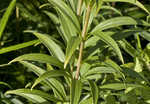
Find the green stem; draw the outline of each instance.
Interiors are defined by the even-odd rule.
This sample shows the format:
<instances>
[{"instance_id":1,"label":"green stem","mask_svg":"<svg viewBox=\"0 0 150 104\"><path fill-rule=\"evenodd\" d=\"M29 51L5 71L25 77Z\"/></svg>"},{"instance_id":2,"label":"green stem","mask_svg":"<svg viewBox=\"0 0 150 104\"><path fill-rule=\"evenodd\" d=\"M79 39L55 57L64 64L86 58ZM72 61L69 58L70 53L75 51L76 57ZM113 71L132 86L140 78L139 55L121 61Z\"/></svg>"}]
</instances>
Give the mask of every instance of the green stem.
<instances>
[{"instance_id":1,"label":"green stem","mask_svg":"<svg viewBox=\"0 0 150 104\"><path fill-rule=\"evenodd\" d=\"M77 70L76 68L77 72L76 70L76 76L75 77L78 81L80 70L82 59L83 54L84 44L85 43L84 40L86 37L87 31L89 20L91 9L91 5L89 4L87 8L86 16L85 21L85 22L82 32L82 38L83 40L80 45L79 55L77 63Z\"/></svg>"}]
</instances>

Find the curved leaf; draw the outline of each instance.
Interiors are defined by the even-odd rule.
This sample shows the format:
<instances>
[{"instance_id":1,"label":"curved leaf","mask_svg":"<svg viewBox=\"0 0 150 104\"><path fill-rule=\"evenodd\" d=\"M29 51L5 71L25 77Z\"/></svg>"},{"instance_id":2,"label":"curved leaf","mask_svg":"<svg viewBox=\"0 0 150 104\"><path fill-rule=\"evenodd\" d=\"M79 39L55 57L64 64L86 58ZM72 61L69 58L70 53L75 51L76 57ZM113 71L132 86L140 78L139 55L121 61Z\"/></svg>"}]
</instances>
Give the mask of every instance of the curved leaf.
<instances>
[{"instance_id":1,"label":"curved leaf","mask_svg":"<svg viewBox=\"0 0 150 104\"><path fill-rule=\"evenodd\" d=\"M63 65L60 61L55 58L55 57L44 54L36 53L32 53L30 54L26 54L18 57L9 62L8 64L10 64L14 62L27 60L30 61L37 61L43 63L48 63L52 65L57 66L61 68L63 67Z\"/></svg>"},{"instance_id":2,"label":"curved leaf","mask_svg":"<svg viewBox=\"0 0 150 104\"><path fill-rule=\"evenodd\" d=\"M38 84L42 81L48 78L58 77L63 76L65 76L70 77L70 76L66 71L60 70L53 70L46 72L38 78L37 78L32 87L32 89Z\"/></svg>"},{"instance_id":3,"label":"curved leaf","mask_svg":"<svg viewBox=\"0 0 150 104\"><path fill-rule=\"evenodd\" d=\"M136 25L137 23L133 18L124 16L122 17L117 17L106 20L97 25L92 31L91 33L98 32L96 31L101 31L107 29L120 26L125 25Z\"/></svg>"},{"instance_id":4,"label":"curved leaf","mask_svg":"<svg viewBox=\"0 0 150 104\"><path fill-rule=\"evenodd\" d=\"M58 44L56 44L50 36L46 34L43 34L32 31L27 31L25 32L30 32L34 34L35 36L39 38L42 43L47 47L51 54L58 58L61 62L64 62L65 58L65 56L62 50Z\"/></svg>"},{"instance_id":5,"label":"curved leaf","mask_svg":"<svg viewBox=\"0 0 150 104\"><path fill-rule=\"evenodd\" d=\"M69 6L67 6L65 2L61 0L47 0L56 7L60 9L58 10L61 10L72 22L78 31L80 31L80 24L78 20L76 15L74 13Z\"/></svg>"},{"instance_id":6,"label":"curved leaf","mask_svg":"<svg viewBox=\"0 0 150 104\"><path fill-rule=\"evenodd\" d=\"M48 101L51 101L56 102L61 101L61 100L53 96L51 96L51 95L46 93L39 90L36 90L32 89L34 90L28 89L18 89L16 90L11 90L6 92L5 95L12 94L18 95L23 97L33 102L34 103L41 103L39 104L44 103L48 103Z\"/></svg>"},{"instance_id":7,"label":"curved leaf","mask_svg":"<svg viewBox=\"0 0 150 104\"><path fill-rule=\"evenodd\" d=\"M105 2L124 2L133 4L137 6L142 9L149 14L150 14L150 12L145 8L143 4L142 4L137 0L102 0Z\"/></svg>"},{"instance_id":8,"label":"curved leaf","mask_svg":"<svg viewBox=\"0 0 150 104\"><path fill-rule=\"evenodd\" d=\"M1 20L0 21L0 39L1 39L3 32L6 26L6 25L11 13L15 6L16 2L16 0L12 0L8 7Z\"/></svg>"},{"instance_id":9,"label":"curved leaf","mask_svg":"<svg viewBox=\"0 0 150 104\"><path fill-rule=\"evenodd\" d=\"M2 85L6 86L10 88L12 88L10 85L4 82L1 82L0 80L0 85Z\"/></svg>"},{"instance_id":10,"label":"curved leaf","mask_svg":"<svg viewBox=\"0 0 150 104\"><path fill-rule=\"evenodd\" d=\"M105 33L98 31L100 32L97 32L91 33L99 37L100 39L113 48L113 49L119 57L119 58L122 62L123 64L124 62L123 57L118 45L109 35L103 34Z\"/></svg>"}]
</instances>

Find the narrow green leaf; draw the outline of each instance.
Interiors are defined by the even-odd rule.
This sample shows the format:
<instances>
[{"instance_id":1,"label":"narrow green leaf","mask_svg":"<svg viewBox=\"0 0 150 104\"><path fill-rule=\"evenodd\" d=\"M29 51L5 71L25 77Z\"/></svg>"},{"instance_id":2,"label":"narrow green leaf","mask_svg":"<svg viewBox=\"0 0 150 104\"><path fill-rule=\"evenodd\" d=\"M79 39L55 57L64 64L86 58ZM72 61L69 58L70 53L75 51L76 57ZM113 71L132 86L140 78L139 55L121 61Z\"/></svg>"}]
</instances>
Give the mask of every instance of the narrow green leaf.
<instances>
[{"instance_id":1,"label":"narrow green leaf","mask_svg":"<svg viewBox=\"0 0 150 104\"><path fill-rule=\"evenodd\" d=\"M8 7L1 20L0 21L0 39L1 39L3 32L6 26L8 20L11 14L14 7L15 7L16 1L17 0L12 0Z\"/></svg>"},{"instance_id":2,"label":"narrow green leaf","mask_svg":"<svg viewBox=\"0 0 150 104\"><path fill-rule=\"evenodd\" d=\"M105 7L105 5L100 8L102 9L106 9L111 10L115 12L120 15L122 15L122 13L117 9L111 6L107 6L107 4Z\"/></svg>"},{"instance_id":3,"label":"narrow green leaf","mask_svg":"<svg viewBox=\"0 0 150 104\"><path fill-rule=\"evenodd\" d=\"M105 33L98 31L100 32L95 32L91 34L93 34L99 37L100 37L100 39L113 48L113 49L119 57L119 58L123 64L124 62L123 57L118 45L109 35L103 34Z\"/></svg>"},{"instance_id":4,"label":"narrow green leaf","mask_svg":"<svg viewBox=\"0 0 150 104\"><path fill-rule=\"evenodd\" d=\"M121 40L118 42L121 47L122 48L130 55L133 57L136 57L134 56L138 55L138 51L128 42L125 40Z\"/></svg>"},{"instance_id":5,"label":"narrow green leaf","mask_svg":"<svg viewBox=\"0 0 150 104\"><path fill-rule=\"evenodd\" d=\"M66 55L65 60L64 67L65 69L70 59L75 51L79 45L81 41L82 40L78 37L72 37L70 41L68 42L66 50Z\"/></svg>"},{"instance_id":6,"label":"narrow green leaf","mask_svg":"<svg viewBox=\"0 0 150 104\"><path fill-rule=\"evenodd\" d=\"M140 33L140 37L141 36L145 39L149 41L150 41L150 33L145 31L144 31Z\"/></svg>"},{"instance_id":7,"label":"narrow green leaf","mask_svg":"<svg viewBox=\"0 0 150 104\"><path fill-rule=\"evenodd\" d=\"M110 83L112 84L108 84L100 86L100 89L108 89L117 90L121 90L125 89L129 87L135 87L133 88L144 87L142 85L136 84L131 84L117 83Z\"/></svg>"},{"instance_id":8,"label":"narrow green leaf","mask_svg":"<svg viewBox=\"0 0 150 104\"><path fill-rule=\"evenodd\" d=\"M24 31L27 32L31 32L32 33L41 40L42 43L47 47L51 54L58 58L61 62L64 62L65 58L65 56L62 50L58 44L56 44L50 36L46 34L43 34L32 31Z\"/></svg>"},{"instance_id":9,"label":"narrow green leaf","mask_svg":"<svg viewBox=\"0 0 150 104\"><path fill-rule=\"evenodd\" d=\"M106 20L97 25L92 31L91 33L98 32L96 31L101 31L107 29L120 26L125 25L136 25L137 23L133 18L125 16L121 17L117 17Z\"/></svg>"},{"instance_id":10,"label":"narrow green leaf","mask_svg":"<svg viewBox=\"0 0 150 104\"><path fill-rule=\"evenodd\" d=\"M83 75L86 76L84 77L89 76L95 74L108 73L116 73L117 71L111 67L96 67L91 69Z\"/></svg>"},{"instance_id":11,"label":"narrow green leaf","mask_svg":"<svg viewBox=\"0 0 150 104\"><path fill-rule=\"evenodd\" d=\"M3 85L9 87L7 88L12 88L10 85L4 82L1 82L0 80L0 85Z\"/></svg>"},{"instance_id":12,"label":"narrow green leaf","mask_svg":"<svg viewBox=\"0 0 150 104\"><path fill-rule=\"evenodd\" d=\"M53 90L55 97L56 95L59 99L64 100L66 97L66 95L64 87L60 81L54 78L46 78L48 79L44 80L44 85L46 82L47 86L47 87L51 88ZM20 63L27 67L27 68L33 72L38 76L40 76L46 72L46 70L42 69L39 67L35 65L25 61L20 61Z\"/></svg>"},{"instance_id":13,"label":"narrow green leaf","mask_svg":"<svg viewBox=\"0 0 150 104\"><path fill-rule=\"evenodd\" d=\"M23 97L33 102L34 103L41 103L39 104L44 103L48 103L48 101L52 101L55 102L62 101L57 98L51 95L46 93L39 90L36 90L32 89L34 90L28 89L18 89L16 90L11 90L6 92L5 95L12 94L18 95Z\"/></svg>"},{"instance_id":14,"label":"narrow green leaf","mask_svg":"<svg viewBox=\"0 0 150 104\"><path fill-rule=\"evenodd\" d=\"M102 0L105 2L124 2L133 4L137 6L142 9L149 14L150 14L150 12L145 8L143 4L142 4L137 0Z\"/></svg>"},{"instance_id":15,"label":"narrow green leaf","mask_svg":"<svg viewBox=\"0 0 150 104\"><path fill-rule=\"evenodd\" d=\"M41 74L45 73L45 70L44 70L37 66L33 64L26 61L18 61L29 69L29 70L33 72L38 76L43 75Z\"/></svg>"},{"instance_id":16,"label":"narrow green leaf","mask_svg":"<svg viewBox=\"0 0 150 104\"><path fill-rule=\"evenodd\" d=\"M70 7L66 5L66 3L64 1L60 0L47 0L56 7L60 9L58 10L61 10L72 22L78 31L80 31L80 24L77 17Z\"/></svg>"},{"instance_id":17,"label":"narrow green leaf","mask_svg":"<svg viewBox=\"0 0 150 104\"><path fill-rule=\"evenodd\" d=\"M89 84L90 86L93 99L93 104L97 104L98 100L99 92L98 88L95 82L91 81L89 81Z\"/></svg>"},{"instance_id":18,"label":"narrow green leaf","mask_svg":"<svg viewBox=\"0 0 150 104\"><path fill-rule=\"evenodd\" d=\"M52 65L57 66L61 68L63 67L63 65L60 61L55 58L55 57L44 54L36 53L32 53L30 54L26 54L18 57L9 62L8 64L10 64L14 62L21 61L25 61L26 60L31 61L35 61L43 63L48 63Z\"/></svg>"},{"instance_id":19,"label":"narrow green leaf","mask_svg":"<svg viewBox=\"0 0 150 104\"><path fill-rule=\"evenodd\" d=\"M70 76L66 71L62 70L52 70L47 72L46 72L38 78L37 78L32 87L32 89L38 84L42 81L48 78L58 77L63 76L70 77Z\"/></svg>"},{"instance_id":20,"label":"narrow green leaf","mask_svg":"<svg viewBox=\"0 0 150 104\"><path fill-rule=\"evenodd\" d=\"M30 41L28 42L22 43L15 45L14 45L0 49L0 54L2 54L13 51L24 48L30 46L31 46L41 41L37 40L32 40L34 41Z\"/></svg>"},{"instance_id":21,"label":"narrow green leaf","mask_svg":"<svg viewBox=\"0 0 150 104\"><path fill-rule=\"evenodd\" d=\"M79 80L73 79L72 82L71 87L71 91L70 104L79 104L79 102L82 90L82 82Z\"/></svg>"}]
</instances>

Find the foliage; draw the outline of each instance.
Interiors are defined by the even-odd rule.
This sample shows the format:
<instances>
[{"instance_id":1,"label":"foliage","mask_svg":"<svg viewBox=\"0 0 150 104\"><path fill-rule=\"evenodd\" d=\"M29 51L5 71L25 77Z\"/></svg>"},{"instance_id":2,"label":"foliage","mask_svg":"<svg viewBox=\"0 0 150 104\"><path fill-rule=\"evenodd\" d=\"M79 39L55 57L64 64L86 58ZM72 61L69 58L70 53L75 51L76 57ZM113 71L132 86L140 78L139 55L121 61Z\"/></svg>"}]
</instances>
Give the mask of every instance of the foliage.
<instances>
[{"instance_id":1,"label":"foliage","mask_svg":"<svg viewBox=\"0 0 150 104\"><path fill-rule=\"evenodd\" d=\"M149 28L150 26L149 22L150 10L148 1L129 0L50 0L33 0L29 1L13 0L9 4L8 9L0 9L0 55L1 59L0 66L0 86L2 86L0 90L0 103L5 104L74 104L150 104L150 98L149 93L150 89L150 79L149 75L150 67L150 32ZM0 5L5 4L3 0Z\"/></svg>"}]
</instances>

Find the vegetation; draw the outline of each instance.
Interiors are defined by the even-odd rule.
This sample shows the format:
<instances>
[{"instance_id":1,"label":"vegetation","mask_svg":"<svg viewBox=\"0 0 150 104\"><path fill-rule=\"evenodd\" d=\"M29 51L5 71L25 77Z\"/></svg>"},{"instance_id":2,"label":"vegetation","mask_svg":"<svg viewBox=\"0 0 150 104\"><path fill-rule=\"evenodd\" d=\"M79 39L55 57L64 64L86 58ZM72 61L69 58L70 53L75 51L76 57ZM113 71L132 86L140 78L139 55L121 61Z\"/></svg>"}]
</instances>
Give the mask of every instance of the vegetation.
<instances>
[{"instance_id":1,"label":"vegetation","mask_svg":"<svg viewBox=\"0 0 150 104\"><path fill-rule=\"evenodd\" d=\"M150 13L150 6L147 0L80 0L8 0L0 1L0 82L0 104L150 104L150 38L150 25L149 21Z\"/></svg>"}]
</instances>

